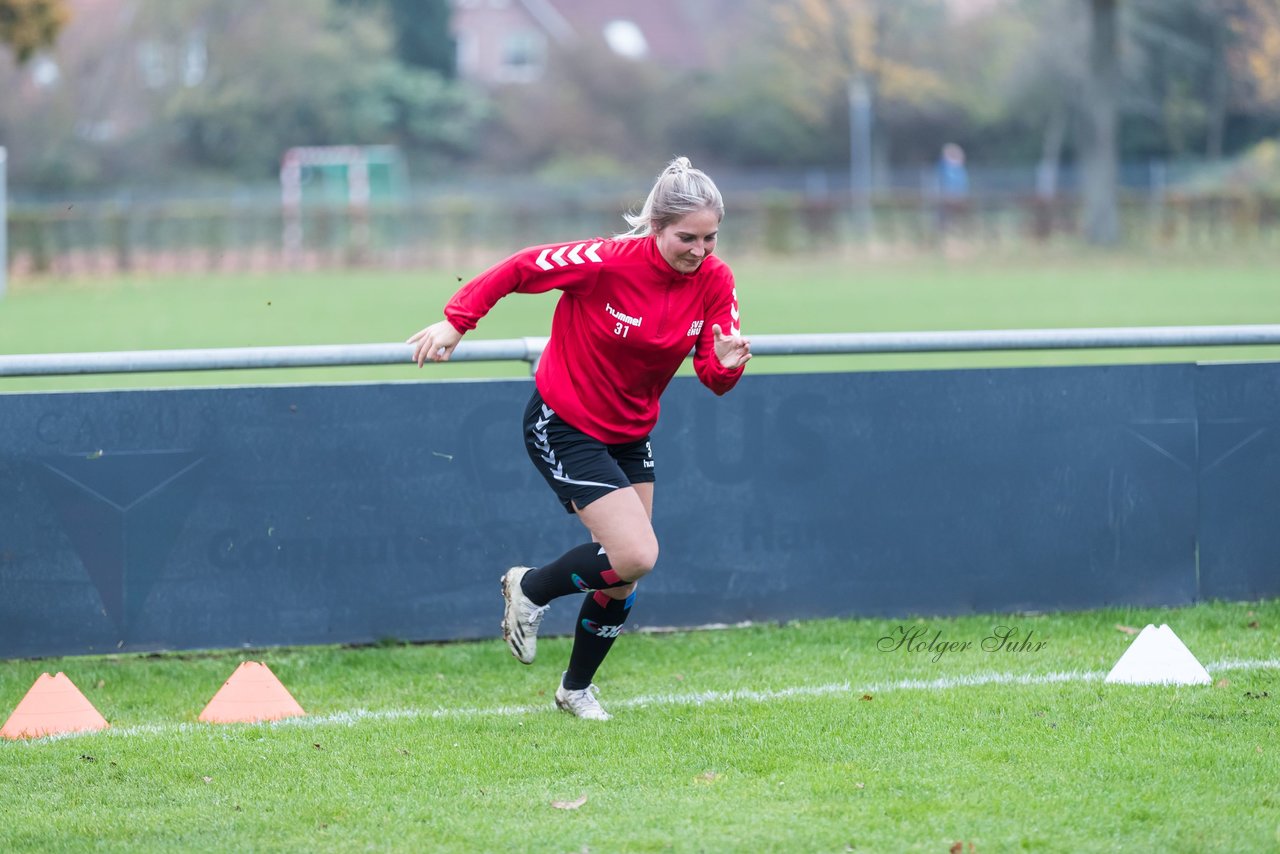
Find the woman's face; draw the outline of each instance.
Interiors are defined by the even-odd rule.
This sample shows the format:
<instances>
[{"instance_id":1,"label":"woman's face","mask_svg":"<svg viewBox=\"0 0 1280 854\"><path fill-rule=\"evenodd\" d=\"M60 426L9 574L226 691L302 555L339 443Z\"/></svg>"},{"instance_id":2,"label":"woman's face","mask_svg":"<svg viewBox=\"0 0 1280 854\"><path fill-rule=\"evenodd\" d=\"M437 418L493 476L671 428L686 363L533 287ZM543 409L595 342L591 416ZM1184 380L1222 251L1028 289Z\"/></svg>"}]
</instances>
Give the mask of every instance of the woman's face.
<instances>
[{"instance_id":1,"label":"woman's face","mask_svg":"<svg viewBox=\"0 0 1280 854\"><path fill-rule=\"evenodd\" d=\"M673 269L686 274L696 272L706 257L713 254L720 224L716 213L713 209L705 208L688 214L655 233L657 246L662 256Z\"/></svg>"}]
</instances>

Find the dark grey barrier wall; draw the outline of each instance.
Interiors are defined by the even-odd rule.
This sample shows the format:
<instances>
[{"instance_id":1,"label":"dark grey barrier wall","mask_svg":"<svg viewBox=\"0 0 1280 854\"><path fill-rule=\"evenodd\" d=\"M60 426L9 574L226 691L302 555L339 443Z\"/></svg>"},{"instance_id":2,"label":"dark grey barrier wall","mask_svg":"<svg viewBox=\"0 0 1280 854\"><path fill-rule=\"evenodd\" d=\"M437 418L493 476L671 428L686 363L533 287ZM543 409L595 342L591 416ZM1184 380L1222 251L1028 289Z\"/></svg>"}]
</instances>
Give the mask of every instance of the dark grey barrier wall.
<instances>
[{"instance_id":1,"label":"dark grey barrier wall","mask_svg":"<svg viewBox=\"0 0 1280 854\"><path fill-rule=\"evenodd\" d=\"M654 519L663 545L658 568L642 585L633 623L653 626L845 615L891 615L1083 608L1111 604L1176 605L1207 597L1253 598L1280 595L1280 444L1280 364L1224 366L1172 365L746 377L733 394L717 399L690 378L673 382L654 441L659 481ZM500 610L498 576L511 563L541 563L586 538L577 521L563 513L524 455L519 423L530 380L0 395L0 656L403 639L495 637ZM568 631L577 604L561 603L549 616L548 631Z\"/></svg>"},{"instance_id":2,"label":"dark grey barrier wall","mask_svg":"<svg viewBox=\"0 0 1280 854\"><path fill-rule=\"evenodd\" d=\"M1200 559L1202 594L1205 598L1248 599L1280 592L1280 366L1273 364L1242 364L1203 367L1198 386L1200 485L1201 502Z\"/></svg>"}]
</instances>

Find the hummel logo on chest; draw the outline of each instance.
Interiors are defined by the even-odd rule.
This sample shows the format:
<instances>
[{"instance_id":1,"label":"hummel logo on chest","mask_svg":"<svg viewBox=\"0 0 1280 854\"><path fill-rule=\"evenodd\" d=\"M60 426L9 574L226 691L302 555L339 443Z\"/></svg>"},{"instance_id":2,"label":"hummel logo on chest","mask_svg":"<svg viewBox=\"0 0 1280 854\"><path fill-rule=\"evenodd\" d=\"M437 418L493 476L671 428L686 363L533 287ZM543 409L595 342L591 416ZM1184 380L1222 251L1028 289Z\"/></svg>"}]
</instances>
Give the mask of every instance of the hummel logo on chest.
<instances>
[{"instance_id":1,"label":"hummel logo on chest","mask_svg":"<svg viewBox=\"0 0 1280 854\"><path fill-rule=\"evenodd\" d=\"M623 338L627 337L631 328L641 326L644 317L631 316L613 307L611 303L606 303L605 309L607 313L617 320L618 322L614 324L613 333Z\"/></svg>"},{"instance_id":2,"label":"hummel logo on chest","mask_svg":"<svg viewBox=\"0 0 1280 854\"><path fill-rule=\"evenodd\" d=\"M588 246L585 242L574 245L565 245L553 250L553 246L543 249L536 260L537 265L544 270L551 270L555 267L564 267L570 264L579 265L586 263L601 263L603 259L595 252L603 245L603 241L597 241Z\"/></svg>"}]
</instances>

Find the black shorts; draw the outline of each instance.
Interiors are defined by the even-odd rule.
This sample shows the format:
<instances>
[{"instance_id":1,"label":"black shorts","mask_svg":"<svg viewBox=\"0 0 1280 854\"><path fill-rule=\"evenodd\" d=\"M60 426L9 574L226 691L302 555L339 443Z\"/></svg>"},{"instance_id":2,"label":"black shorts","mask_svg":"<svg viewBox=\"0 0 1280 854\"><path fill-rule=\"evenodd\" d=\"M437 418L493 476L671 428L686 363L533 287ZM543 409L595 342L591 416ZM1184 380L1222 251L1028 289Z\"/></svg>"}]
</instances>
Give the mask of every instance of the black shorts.
<instances>
[{"instance_id":1,"label":"black shorts","mask_svg":"<svg viewBox=\"0 0 1280 854\"><path fill-rule=\"evenodd\" d=\"M606 494L633 484L655 481L654 461L649 435L632 442L610 445L589 436L566 423L545 404L536 389L526 409L524 420L524 433L526 448L531 459L569 513L574 513L574 505L581 509Z\"/></svg>"}]
</instances>

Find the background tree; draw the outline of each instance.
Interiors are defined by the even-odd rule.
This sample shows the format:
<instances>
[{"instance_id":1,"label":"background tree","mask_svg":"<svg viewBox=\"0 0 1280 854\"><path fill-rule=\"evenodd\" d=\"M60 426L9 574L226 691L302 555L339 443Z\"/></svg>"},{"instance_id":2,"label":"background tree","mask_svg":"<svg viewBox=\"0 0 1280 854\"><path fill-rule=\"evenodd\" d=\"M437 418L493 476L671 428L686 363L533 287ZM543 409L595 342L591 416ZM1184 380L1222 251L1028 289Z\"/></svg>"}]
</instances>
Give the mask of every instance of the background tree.
<instances>
[{"instance_id":1,"label":"background tree","mask_svg":"<svg viewBox=\"0 0 1280 854\"><path fill-rule=\"evenodd\" d=\"M650 63L639 63L611 52L605 45L581 44L550 56L543 78L537 84L514 84L496 89L492 94L497 120L484 136L483 155L506 169L530 170L572 168L585 175L588 160L596 172L625 173L630 162L651 163L654 152L669 148L669 129L674 116L671 100L680 75Z\"/></svg>"},{"instance_id":2,"label":"background tree","mask_svg":"<svg viewBox=\"0 0 1280 854\"><path fill-rule=\"evenodd\" d=\"M386 16L325 0L136 0L126 5L86 2L46 64L53 69L42 83L23 71L0 67L0 85L16 97L0 99L0 135L11 148L14 180L40 187L115 183L139 186L234 178L242 181L273 180L284 149L294 145L393 143L403 147L415 174L471 157L475 133L485 113L484 98L435 72L398 62Z\"/></svg>"},{"instance_id":3,"label":"background tree","mask_svg":"<svg viewBox=\"0 0 1280 854\"><path fill-rule=\"evenodd\" d=\"M342 0L347 5L367 11L380 11L386 14L388 22L393 31L395 52L401 62L411 67L429 70L451 79L456 76L456 44L450 33L451 6L449 0Z\"/></svg>"},{"instance_id":4,"label":"background tree","mask_svg":"<svg viewBox=\"0 0 1280 854\"><path fill-rule=\"evenodd\" d=\"M1228 126L1233 117L1266 109L1267 93L1280 73L1280 55L1268 60L1269 43L1280 54L1280 6L1265 0L1134 0L1128 28L1142 70L1134 83L1134 117L1122 139L1126 149L1176 157L1199 153L1212 160L1220 159L1226 151ZM1254 100L1255 93L1262 93L1261 100Z\"/></svg>"},{"instance_id":5,"label":"background tree","mask_svg":"<svg viewBox=\"0 0 1280 854\"><path fill-rule=\"evenodd\" d=\"M1236 104L1248 110L1275 115L1280 112L1280 4L1272 0L1216 0L1226 13L1229 36L1226 52L1226 62L1234 84L1233 99Z\"/></svg>"},{"instance_id":6,"label":"background tree","mask_svg":"<svg viewBox=\"0 0 1280 854\"><path fill-rule=\"evenodd\" d=\"M922 104L939 100L947 90L938 74L923 61L927 40L945 18L942 4L920 0L791 0L773 3L773 17L795 63L804 69L816 91L830 99L839 92L848 115L847 147L856 225L863 232L870 230L872 210L870 200L876 173L883 174L892 156L895 137L883 122L914 114ZM936 153L943 139L929 146ZM895 108L907 108L895 116Z\"/></svg>"},{"instance_id":7,"label":"background tree","mask_svg":"<svg viewBox=\"0 0 1280 854\"><path fill-rule=\"evenodd\" d=\"M422 160L462 156L481 111L475 99L434 72L405 67L394 59L390 34L383 19L323 0L204 0L200 24L208 34L209 72L206 84L170 90L162 106L164 123L180 156L190 164L265 176L274 173L284 149L296 145L398 143Z\"/></svg>"},{"instance_id":8,"label":"background tree","mask_svg":"<svg viewBox=\"0 0 1280 854\"><path fill-rule=\"evenodd\" d=\"M1047 195L1058 189L1057 168L1096 163L1096 109L1111 100L1118 157L1125 163L1238 155L1280 131L1280 3L1271 0L1114 0L1115 63L1110 84L1099 84L1090 54L1092 0L1001 0L983 5L927 0L752 0L716 5L724 19L705 29L720 64L690 72L625 59L588 40L552 51L542 80L481 91L453 80L445 0L128 0L0 0L0 9L70 8L75 17L52 48L19 67L14 52L0 51L0 137L9 148L13 186L130 185L208 178L217 181L271 181L283 148L298 144L391 142L402 146L416 175L438 167L501 171L623 172L653 162L654 152L687 153L715 168L849 170L852 137L862 185L885 188L892 169L912 192L946 140L965 145L978 190L1021 187L1035 170ZM851 92L864 105L863 124L850 127Z\"/></svg>"},{"instance_id":9,"label":"background tree","mask_svg":"<svg viewBox=\"0 0 1280 854\"><path fill-rule=\"evenodd\" d=\"M1090 28L1089 57L1090 72L1086 92L1085 131L1082 138L1083 228L1086 239L1097 245L1111 245L1119 242L1117 121L1119 91L1121 82L1119 44L1120 30L1118 0L1082 0L1088 4Z\"/></svg>"},{"instance_id":10,"label":"background tree","mask_svg":"<svg viewBox=\"0 0 1280 854\"><path fill-rule=\"evenodd\" d=\"M19 63L25 63L36 51L51 47L62 29L70 19L70 11L65 0L0 0L0 42L11 46Z\"/></svg>"},{"instance_id":11,"label":"background tree","mask_svg":"<svg viewBox=\"0 0 1280 854\"><path fill-rule=\"evenodd\" d=\"M715 30L722 43L711 50L727 58L717 69L692 73L677 81L666 109L673 114L667 120L668 150L688 152L699 161L758 170L838 166L848 168L848 123L843 87L815 83L814 77L795 57L795 49L778 35L772 0L745 0L740 20L734 27Z\"/></svg>"},{"instance_id":12,"label":"background tree","mask_svg":"<svg viewBox=\"0 0 1280 854\"><path fill-rule=\"evenodd\" d=\"M397 54L402 62L413 67L428 69L451 79L456 73L456 46L449 32L450 6L448 0L386 0L389 4Z\"/></svg>"}]
</instances>

